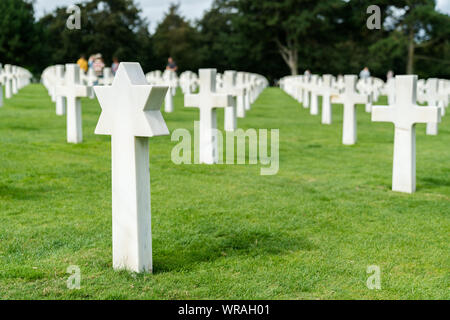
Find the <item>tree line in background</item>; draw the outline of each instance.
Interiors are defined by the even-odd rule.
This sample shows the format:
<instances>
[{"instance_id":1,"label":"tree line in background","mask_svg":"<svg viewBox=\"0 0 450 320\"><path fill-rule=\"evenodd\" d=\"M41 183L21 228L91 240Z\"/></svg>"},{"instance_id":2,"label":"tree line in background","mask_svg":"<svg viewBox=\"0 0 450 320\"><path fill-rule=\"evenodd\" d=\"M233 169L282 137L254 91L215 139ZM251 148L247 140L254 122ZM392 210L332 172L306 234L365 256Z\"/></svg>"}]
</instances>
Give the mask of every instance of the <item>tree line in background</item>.
<instances>
[{"instance_id":1,"label":"tree line in background","mask_svg":"<svg viewBox=\"0 0 450 320\"><path fill-rule=\"evenodd\" d=\"M262 74L273 80L289 74L296 74L308 69L315 73L345 74L358 72L365 66L369 67L373 75L384 78L388 70L392 70L397 74L414 73L422 77L448 77L450 73L450 17L435 10L435 0L215 0L211 8L204 13L202 18L194 22L189 21L180 14L179 4L170 4L165 16L152 34L149 30L149 23L134 0L91 0L77 4L81 9L81 30L71 30L65 26L69 15L64 8L59 8L36 21L32 0L0 0L0 62L21 65L38 75L46 66L76 61L81 54L102 53L107 63L116 55L121 61L139 61L145 71L164 68L169 55L178 62L179 70L196 70L202 67L215 67L221 72L228 69L241 70ZM373 4L378 5L381 11L381 30L371 30L365 25L368 18L367 8Z\"/></svg>"}]
</instances>

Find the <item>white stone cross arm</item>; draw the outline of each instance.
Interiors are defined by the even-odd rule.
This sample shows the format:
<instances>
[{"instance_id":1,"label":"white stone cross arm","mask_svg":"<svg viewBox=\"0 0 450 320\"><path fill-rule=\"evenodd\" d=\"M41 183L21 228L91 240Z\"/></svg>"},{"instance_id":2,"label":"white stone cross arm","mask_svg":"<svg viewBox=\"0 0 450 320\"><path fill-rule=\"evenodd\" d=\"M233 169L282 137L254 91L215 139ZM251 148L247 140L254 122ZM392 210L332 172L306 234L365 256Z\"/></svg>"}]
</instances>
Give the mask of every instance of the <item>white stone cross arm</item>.
<instances>
[{"instance_id":1,"label":"white stone cross arm","mask_svg":"<svg viewBox=\"0 0 450 320\"><path fill-rule=\"evenodd\" d=\"M66 69L64 83L57 86L56 89L56 96L61 96L66 98L67 106L67 141L70 143L82 143L82 122L81 97L87 97L91 89L90 87L81 84L80 77L80 67L76 64L66 64Z\"/></svg>"},{"instance_id":2,"label":"white stone cross arm","mask_svg":"<svg viewBox=\"0 0 450 320\"><path fill-rule=\"evenodd\" d=\"M396 90L398 102L391 106L376 106L374 113L372 115L372 121L379 122L390 122L394 123L395 127L399 129L410 130L414 124L419 123L440 122L440 115L436 108L423 107L416 105L416 92L414 86L414 81L413 77L403 76L396 76Z\"/></svg>"},{"instance_id":3,"label":"white stone cross arm","mask_svg":"<svg viewBox=\"0 0 450 320\"><path fill-rule=\"evenodd\" d=\"M233 104L233 98L230 94L222 93L217 93L216 88L215 79L216 73L215 69L200 69L199 73L200 77L200 92L197 94L186 94L184 102L186 107L197 107L201 109L213 109L219 107L226 107Z\"/></svg>"},{"instance_id":4,"label":"white stone cross arm","mask_svg":"<svg viewBox=\"0 0 450 320\"><path fill-rule=\"evenodd\" d=\"M217 126L216 108L223 107L223 108L234 105L234 97L229 94L216 93L216 69L199 69L200 85L200 92L197 94L189 94L185 95L184 100L185 107L198 107L200 116L200 163L211 164L218 162L218 150L216 134Z\"/></svg>"},{"instance_id":5,"label":"white stone cross arm","mask_svg":"<svg viewBox=\"0 0 450 320\"><path fill-rule=\"evenodd\" d=\"M393 171L392 182L392 190L400 192L413 193L416 187L416 170L415 123L436 123L440 121L440 113L438 107L421 107L416 104L417 76L413 75L406 75L404 76L396 76L395 80L396 90L395 104L391 106L374 106L372 110L372 121L391 122L395 124L394 149Z\"/></svg>"},{"instance_id":6,"label":"white stone cross arm","mask_svg":"<svg viewBox=\"0 0 450 320\"><path fill-rule=\"evenodd\" d=\"M113 269L125 269L136 272L152 272L152 252L149 156L149 137L169 134L168 130L160 110L164 98L169 87L153 87L148 84L143 72L139 63L121 63L113 82L112 86L97 86L93 88L101 105L102 111L95 133L111 135L112 157L112 194L113 248Z\"/></svg>"}]
</instances>

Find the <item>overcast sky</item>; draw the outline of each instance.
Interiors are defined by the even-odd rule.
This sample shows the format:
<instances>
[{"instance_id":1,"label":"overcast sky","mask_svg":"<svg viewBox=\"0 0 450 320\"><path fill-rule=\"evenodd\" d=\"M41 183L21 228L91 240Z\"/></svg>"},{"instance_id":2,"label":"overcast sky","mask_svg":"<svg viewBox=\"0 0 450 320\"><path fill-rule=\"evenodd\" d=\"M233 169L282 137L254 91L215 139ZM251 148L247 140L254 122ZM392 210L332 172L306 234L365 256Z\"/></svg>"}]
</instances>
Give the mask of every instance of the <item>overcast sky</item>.
<instances>
[{"instance_id":1,"label":"overcast sky","mask_svg":"<svg viewBox=\"0 0 450 320\"><path fill-rule=\"evenodd\" d=\"M183 15L189 19L193 20L202 16L203 12L211 6L213 0L179 0L175 1L165 0L137 0L134 2L138 3L143 10L144 15L150 23L150 29L153 31L159 21L161 21L165 12L167 11L168 7L171 2L177 2L181 4L180 9ZM36 5L35 5L37 17L41 17L46 12L50 12L58 6L67 6L74 3L81 2L74 0L36 0ZM445 13L450 14L450 0L437 0L437 6L438 10Z\"/></svg>"}]
</instances>

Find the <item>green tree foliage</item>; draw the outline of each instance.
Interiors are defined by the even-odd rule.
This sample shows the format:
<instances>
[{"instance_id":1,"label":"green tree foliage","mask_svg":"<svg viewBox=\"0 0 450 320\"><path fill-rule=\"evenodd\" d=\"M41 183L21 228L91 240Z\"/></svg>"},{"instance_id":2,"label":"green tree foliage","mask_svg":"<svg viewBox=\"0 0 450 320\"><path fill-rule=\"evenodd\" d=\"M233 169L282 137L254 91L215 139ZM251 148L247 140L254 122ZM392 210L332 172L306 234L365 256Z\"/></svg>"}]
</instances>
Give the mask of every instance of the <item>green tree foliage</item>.
<instances>
[{"instance_id":1,"label":"green tree foliage","mask_svg":"<svg viewBox=\"0 0 450 320\"><path fill-rule=\"evenodd\" d=\"M228 2L239 12L235 17L236 28L245 34L246 38L256 41L262 41L270 44L276 47L280 55L289 68L292 75L298 73L299 59L301 64L309 59L313 60L315 56L306 54L305 49L313 49L329 43L333 41L333 31L337 21L336 12L344 3L340 0L325 0L321 1L311 0L284 0L268 1L237 0Z\"/></svg>"},{"instance_id":2,"label":"green tree foliage","mask_svg":"<svg viewBox=\"0 0 450 320\"><path fill-rule=\"evenodd\" d=\"M76 61L82 53L88 54L97 53L102 53L107 63L115 56L124 61L140 61L145 68L153 68L152 42L146 20L141 18L141 11L132 0L93 0L89 2L78 4L81 9L81 30L65 28L68 15L65 8L59 8L52 13L43 17L39 22L45 31L50 60L54 63L64 63L70 61Z\"/></svg>"},{"instance_id":3,"label":"green tree foliage","mask_svg":"<svg viewBox=\"0 0 450 320\"><path fill-rule=\"evenodd\" d=\"M158 61L161 65L167 62L167 58L170 56L176 60L179 65L179 70L182 71L188 69L196 69L200 66L199 61L199 57L197 53L198 41L198 31L179 13L179 4L170 4L169 9L161 23L157 27L153 36L154 48L157 53Z\"/></svg>"},{"instance_id":4,"label":"green tree foliage","mask_svg":"<svg viewBox=\"0 0 450 320\"><path fill-rule=\"evenodd\" d=\"M389 69L398 74L414 72L422 77L448 77L450 73L450 17L435 10L435 0L216 0L198 21L192 22L183 17L178 4L168 4L168 10L152 35L149 31L148 24L135 0L89 0L78 4L81 9L81 30L69 30L66 26L68 15L65 8L59 8L35 22L32 0L0 0L0 62L20 64L29 68L36 73L51 64L73 62L82 54L102 53L108 65L114 55L123 61L139 61L146 71L164 68L169 55L176 60L180 70L195 70L201 67L213 67L222 72L228 69L243 70L263 74L272 80L287 74L295 74L308 69L315 73L330 73L334 74L357 73L365 66L369 67L373 75L383 78ZM378 30L369 30L366 25L369 15L366 10L372 4L380 7L382 28Z\"/></svg>"},{"instance_id":5,"label":"green tree foliage","mask_svg":"<svg viewBox=\"0 0 450 320\"><path fill-rule=\"evenodd\" d=\"M0 0L0 62L4 64L8 63L19 64L28 68L33 71L37 71L37 66L42 56L42 47L40 41L40 31L34 20L34 11L32 2L24 0Z\"/></svg>"},{"instance_id":6,"label":"green tree foliage","mask_svg":"<svg viewBox=\"0 0 450 320\"><path fill-rule=\"evenodd\" d=\"M397 1L395 7L391 7L391 12L392 24L391 29L393 29L388 38L395 37L401 41L406 43L406 51L407 55L406 66L406 73L413 74L415 70L414 66L417 59L430 60L426 55L420 55L421 52L433 52L433 50L426 50L431 46L437 46L444 52L449 50L448 45L448 40L450 36L450 18L446 15L440 13L435 10L436 0L405 0L403 1ZM450 62L436 57L430 61L440 62L447 66Z\"/></svg>"}]
</instances>

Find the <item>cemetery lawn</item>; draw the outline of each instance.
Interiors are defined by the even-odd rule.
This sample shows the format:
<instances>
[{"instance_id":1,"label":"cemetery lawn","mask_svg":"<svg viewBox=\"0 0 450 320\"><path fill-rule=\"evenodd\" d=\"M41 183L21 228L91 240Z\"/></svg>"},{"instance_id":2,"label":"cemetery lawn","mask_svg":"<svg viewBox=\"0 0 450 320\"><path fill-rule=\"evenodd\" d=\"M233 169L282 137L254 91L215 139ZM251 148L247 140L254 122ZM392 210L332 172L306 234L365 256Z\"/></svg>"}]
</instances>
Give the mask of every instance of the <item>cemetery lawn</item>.
<instances>
[{"instance_id":1,"label":"cemetery lawn","mask_svg":"<svg viewBox=\"0 0 450 320\"><path fill-rule=\"evenodd\" d=\"M320 116L313 116L280 89L270 87L261 95L245 118L238 121L240 128L280 129L280 169L276 176L260 176L261 165L176 165L171 162L171 150L178 143L168 136L152 138L150 144L153 250L154 273L145 275L113 271L111 241L111 172L110 137L93 134L100 112L97 100L82 99L84 140L83 144L75 145L65 143L65 117L56 116L54 106L42 85L30 85L0 107L0 299L449 299L450 169L450 116L443 117L438 136L425 136L425 125L417 125L417 192L411 195L391 192L391 177L394 128L391 123L371 123L362 106L358 108L358 143L352 147L341 145L342 105L333 106L333 125L320 125ZM179 92L175 99L175 113L164 115L170 130L186 128L193 132L193 121L198 119L198 109L182 107L184 98ZM72 265L80 266L82 287L78 290L67 290L67 268ZM381 290L369 290L366 284L368 278L367 267L377 265L381 271ZM223 111L219 110L218 124L223 129ZM378 104L387 102L383 96Z\"/></svg>"}]
</instances>

